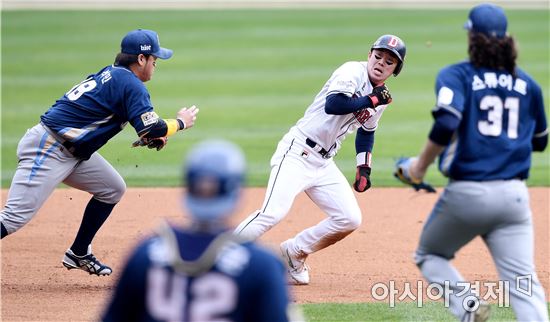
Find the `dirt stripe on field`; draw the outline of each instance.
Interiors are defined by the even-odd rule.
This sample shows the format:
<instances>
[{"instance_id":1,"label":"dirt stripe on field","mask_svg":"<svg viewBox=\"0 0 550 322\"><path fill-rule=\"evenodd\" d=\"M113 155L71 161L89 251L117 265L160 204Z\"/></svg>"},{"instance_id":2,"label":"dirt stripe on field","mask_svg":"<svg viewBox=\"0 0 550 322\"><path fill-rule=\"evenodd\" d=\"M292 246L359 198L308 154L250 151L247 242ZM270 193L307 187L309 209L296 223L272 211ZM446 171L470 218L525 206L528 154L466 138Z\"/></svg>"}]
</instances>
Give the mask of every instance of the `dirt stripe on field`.
<instances>
[{"instance_id":1,"label":"dirt stripe on field","mask_svg":"<svg viewBox=\"0 0 550 322\"><path fill-rule=\"evenodd\" d=\"M168 220L176 224L184 224L186 220L180 209L182 190L161 188L130 188L97 235L93 244L94 255L113 268L113 276L100 278L75 270L68 271L60 264L64 253L72 242L81 220L83 210L91 195L74 189L57 189L42 207L33 220L19 231L1 241L1 321L87 321L96 320L111 296L113 285L117 280L129 251L143 238L151 233L161 220ZM401 297L405 292L405 285L411 285L412 294L418 294L417 285L427 286L412 259L423 224L442 189L438 187L438 194L415 193L411 188L373 188L363 194L355 194L363 215L363 222L359 228L343 240L308 257L308 263L311 268L311 285L292 288L294 299L299 303L348 302L383 302L373 295L376 286L393 284ZM550 187L529 188L533 217L536 252L535 256L538 275L548 297L550 288L549 255L549 207ZM303 193L296 198L287 217L262 237L259 241L277 251L279 243L326 218L316 205ZM480 238L461 249L453 263L468 281L498 282L498 276L488 251ZM242 205L231 221L234 226L261 205L265 192L265 188L249 188L244 192ZM6 200L7 190L1 190L2 200ZM488 291L485 286L480 292ZM403 302L412 300L404 297Z\"/></svg>"}]
</instances>

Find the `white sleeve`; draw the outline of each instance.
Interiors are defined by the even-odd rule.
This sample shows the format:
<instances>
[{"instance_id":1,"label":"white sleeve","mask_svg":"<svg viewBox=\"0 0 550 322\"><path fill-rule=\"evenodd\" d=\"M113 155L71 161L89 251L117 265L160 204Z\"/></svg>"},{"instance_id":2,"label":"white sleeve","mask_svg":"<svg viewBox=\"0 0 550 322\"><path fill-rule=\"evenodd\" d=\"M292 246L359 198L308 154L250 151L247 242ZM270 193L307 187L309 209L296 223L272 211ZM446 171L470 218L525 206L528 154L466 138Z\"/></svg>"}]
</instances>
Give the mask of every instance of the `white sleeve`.
<instances>
[{"instance_id":1,"label":"white sleeve","mask_svg":"<svg viewBox=\"0 0 550 322\"><path fill-rule=\"evenodd\" d=\"M361 82L361 78L363 67L360 62L347 62L338 68L333 74L327 92L326 96L336 93L343 93L351 97L357 90Z\"/></svg>"}]
</instances>

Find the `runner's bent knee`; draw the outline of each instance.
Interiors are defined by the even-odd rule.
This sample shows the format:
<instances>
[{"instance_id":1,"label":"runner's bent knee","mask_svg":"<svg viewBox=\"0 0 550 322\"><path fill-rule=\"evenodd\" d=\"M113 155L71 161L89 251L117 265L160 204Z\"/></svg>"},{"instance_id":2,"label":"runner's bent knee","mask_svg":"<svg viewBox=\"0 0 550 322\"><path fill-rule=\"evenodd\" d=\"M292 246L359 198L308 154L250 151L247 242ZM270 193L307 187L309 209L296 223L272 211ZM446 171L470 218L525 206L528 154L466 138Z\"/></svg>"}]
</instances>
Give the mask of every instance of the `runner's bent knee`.
<instances>
[{"instance_id":1,"label":"runner's bent knee","mask_svg":"<svg viewBox=\"0 0 550 322\"><path fill-rule=\"evenodd\" d=\"M360 226L362 222L362 216L360 211L356 212L351 212L346 216L340 216L336 218L333 218L333 221L337 228L341 231L353 231L360 227Z\"/></svg>"}]
</instances>

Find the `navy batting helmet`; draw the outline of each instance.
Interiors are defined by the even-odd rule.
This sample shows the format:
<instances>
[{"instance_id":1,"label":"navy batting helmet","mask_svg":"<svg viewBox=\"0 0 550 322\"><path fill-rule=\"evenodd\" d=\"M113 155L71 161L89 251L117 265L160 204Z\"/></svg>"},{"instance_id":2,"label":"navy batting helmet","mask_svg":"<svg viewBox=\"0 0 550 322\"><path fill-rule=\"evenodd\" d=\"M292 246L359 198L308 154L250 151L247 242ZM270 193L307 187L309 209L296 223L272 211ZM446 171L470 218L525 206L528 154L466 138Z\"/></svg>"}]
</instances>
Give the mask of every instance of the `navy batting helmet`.
<instances>
[{"instance_id":1,"label":"navy batting helmet","mask_svg":"<svg viewBox=\"0 0 550 322\"><path fill-rule=\"evenodd\" d=\"M397 76L400 72L403 66L405 58L406 52L406 47L404 42L398 37L394 35L383 35L377 39L375 43L372 45L371 49L384 49L388 50L394 54L398 58L399 62L394 71L394 76Z\"/></svg>"},{"instance_id":2,"label":"navy batting helmet","mask_svg":"<svg viewBox=\"0 0 550 322\"><path fill-rule=\"evenodd\" d=\"M233 143L220 140L209 140L198 144L190 151L184 167L185 178L188 190L185 202L192 218L197 221L215 221L231 214L237 205L244 180L245 168L245 159L242 150Z\"/></svg>"}]
</instances>

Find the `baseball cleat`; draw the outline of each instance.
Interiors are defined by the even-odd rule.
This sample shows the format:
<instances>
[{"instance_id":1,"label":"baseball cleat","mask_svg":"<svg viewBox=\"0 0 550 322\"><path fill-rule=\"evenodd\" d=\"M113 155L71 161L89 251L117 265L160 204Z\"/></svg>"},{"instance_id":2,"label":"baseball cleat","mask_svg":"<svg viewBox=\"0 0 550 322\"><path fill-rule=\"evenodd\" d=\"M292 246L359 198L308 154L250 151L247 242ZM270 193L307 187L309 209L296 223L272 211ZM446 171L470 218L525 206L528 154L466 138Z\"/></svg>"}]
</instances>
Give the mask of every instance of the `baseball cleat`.
<instances>
[{"instance_id":1,"label":"baseball cleat","mask_svg":"<svg viewBox=\"0 0 550 322\"><path fill-rule=\"evenodd\" d=\"M488 320L490 315L490 310L491 308L489 304L485 302L480 302L479 306L476 311L472 312L466 312L462 319L461 318L461 322L484 322Z\"/></svg>"},{"instance_id":2,"label":"baseball cleat","mask_svg":"<svg viewBox=\"0 0 550 322\"><path fill-rule=\"evenodd\" d=\"M91 244L88 248L88 253L83 256L78 256L73 253L71 249L68 249L64 256L62 263L68 270L73 269L79 269L83 270L87 272L91 275L94 274L99 276L104 275L109 275L113 272L111 268L103 264L91 253Z\"/></svg>"},{"instance_id":3,"label":"baseball cleat","mask_svg":"<svg viewBox=\"0 0 550 322\"><path fill-rule=\"evenodd\" d=\"M288 240L280 244L281 251L286 264L289 278L289 283L295 285L308 285L310 280L309 275L309 268L305 261L307 255L302 257L295 256L289 249L288 245L292 240Z\"/></svg>"}]
</instances>

